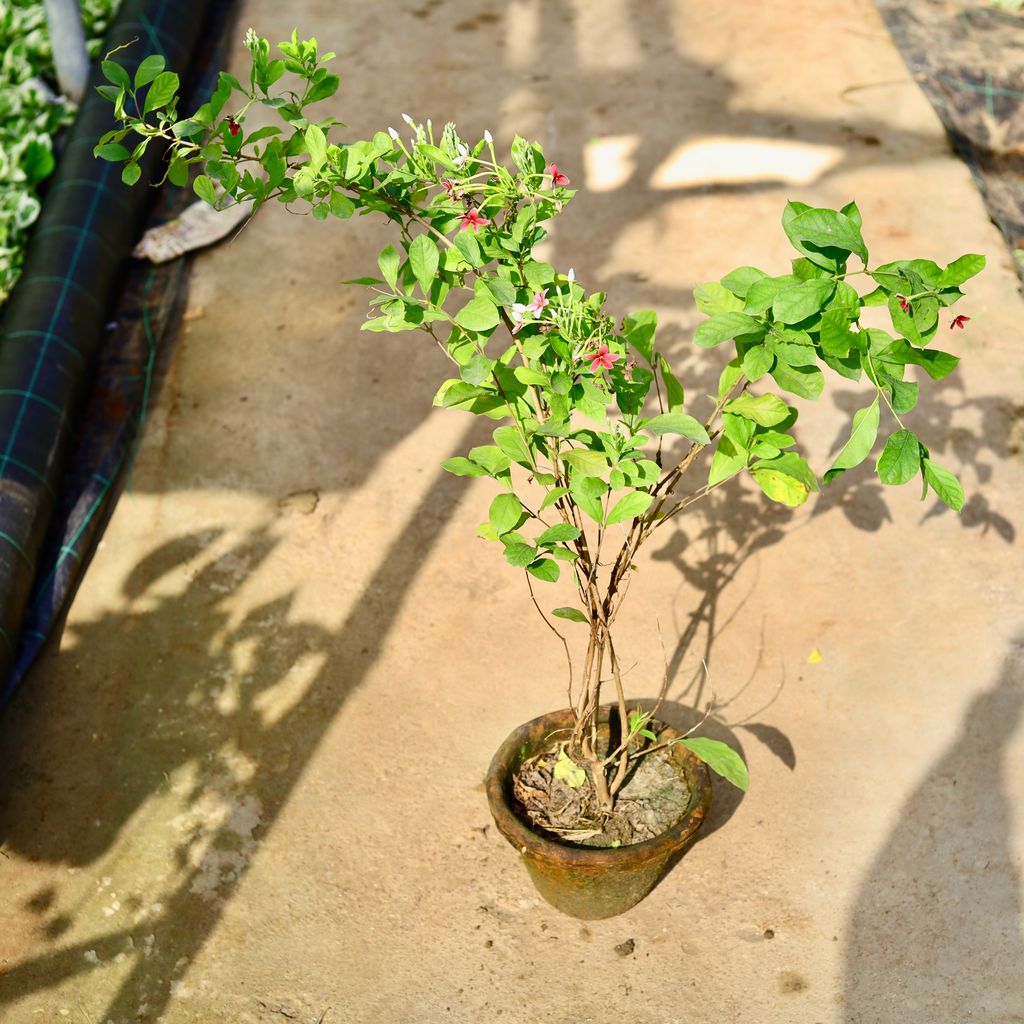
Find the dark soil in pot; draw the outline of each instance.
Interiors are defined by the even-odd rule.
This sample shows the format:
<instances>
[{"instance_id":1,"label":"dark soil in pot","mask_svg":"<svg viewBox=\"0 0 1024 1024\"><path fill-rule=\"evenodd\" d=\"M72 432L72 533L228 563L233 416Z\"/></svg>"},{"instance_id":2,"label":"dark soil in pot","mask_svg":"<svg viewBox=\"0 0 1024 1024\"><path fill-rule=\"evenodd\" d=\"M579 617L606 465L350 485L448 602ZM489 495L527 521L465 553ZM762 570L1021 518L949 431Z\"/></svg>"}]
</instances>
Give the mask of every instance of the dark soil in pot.
<instances>
[{"instance_id":1,"label":"dark soil in pot","mask_svg":"<svg viewBox=\"0 0 1024 1024\"><path fill-rule=\"evenodd\" d=\"M655 838L677 823L687 811L691 796L685 775L669 749L653 750L649 755L637 757L630 767L627 779L610 814L600 811L590 777L579 771L580 780L560 778L555 773L561 747L557 743L527 760L513 774L513 793L521 810L536 829L556 840L588 847L611 848L630 845ZM609 733L606 727L601 733L600 754L607 753ZM666 739L665 726L661 725L657 740L651 746Z\"/></svg>"},{"instance_id":2,"label":"dark soil in pot","mask_svg":"<svg viewBox=\"0 0 1024 1024\"><path fill-rule=\"evenodd\" d=\"M625 821L611 827L632 830L629 843L608 830L608 823L601 823L600 832L575 842L531 821L528 809L515 795L515 774L526 765L523 779L541 782L553 767L539 768L539 761L548 761L573 724L571 713L567 710L540 717L513 732L495 755L487 776L487 795L498 829L520 854L541 896L565 913L584 919L611 917L631 908L652 889L670 858L684 848L701 825L710 803L710 774L706 766L682 746L667 747L665 763L676 773L680 783L677 798L654 797L664 781L663 768L655 768L654 778L646 780L636 771L632 799L638 805ZM644 832L659 828L658 815L675 820L659 834L643 839ZM615 736L617 711L602 709L602 725L613 719L612 732ZM680 735L666 726L658 726L662 740ZM549 822L552 801L545 799ZM595 839L600 845L584 845ZM617 837L621 845L612 847Z\"/></svg>"}]
</instances>

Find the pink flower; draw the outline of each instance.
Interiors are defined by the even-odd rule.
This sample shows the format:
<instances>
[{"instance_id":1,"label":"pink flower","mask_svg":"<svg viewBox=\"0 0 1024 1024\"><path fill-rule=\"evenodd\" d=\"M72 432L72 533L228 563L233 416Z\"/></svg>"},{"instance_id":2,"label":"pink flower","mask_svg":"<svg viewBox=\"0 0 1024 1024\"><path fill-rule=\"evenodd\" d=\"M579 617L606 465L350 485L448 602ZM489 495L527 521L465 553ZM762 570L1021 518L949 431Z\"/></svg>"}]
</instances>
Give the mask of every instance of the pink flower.
<instances>
[{"instance_id":1,"label":"pink flower","mask_svg":"<svg viewBox=\"0 0 1024 1024\"><path fill-rule=\"evenodd\" d=\"M905 295L897 293L895 296L901 309L905 313L910 313L911 309L910 302Z\"/></svg>"},{"instance_id":2,"label":"pink flower","mask_svg":"<svg viewBox=\"0 0 1024 1024\"><path fill-rule=\"evenodd\" d=\"M565 174L560 171L554 162L548 168L548 173L552 176L552 186L564 186L568 185L570 180Z\"/></svg>"},{"instance_id":3,"label":"pink flower","mask_svg":"<svg viewBox=\"0 0 1024 1024\"><path fill-rule=\"evenodd\" d=\"M590 371L596 374L599 369L612 369L614 362L619 359L622 358L620 354L612 353L606 344L602 343L596 353L587 354L583 357L591 360Z\"/></svg>"},{"instance_id":4,"label":"pink flower","mask_svg":"<svg viewBox=\"0 0 1024 1024\"><path fill-rule=\"evenodd\" d=\"M518 303L512 304L510 317L513 323L512 334L515 335L523 328L525 315L527 308L524 304Z\"/></svg>"},{"instance_id":5,"label":"pink flower","mask_svg":"<svg viewBox=\"0 0 1024 1024\"><path fill-rule=\"evenodd\" d=\"M450 197L454 197L456 187L456 183L450 178L444 178L440 183L446 194Z\"/></svg>"},{"instance_id":6,"label":"pink flower","mask_svg":"<svg viewBox=\"0 0 1024 1024\"><path fill-rule=\"evenodd\" d=\"M535 316L540 316L545 308L548 304L548 299L543 291L539 291L534 294L532 301L524 307Z\"/></svg>"},{"instance_id":7,"label":"pink flower","mask_svg":"<svg viewBox=\"0 0 1024 1024\"><path fill-rule=\"evenodd\" d=\"M963 314L955 316L950 324L950 330L957 327L964 329L965 323L972 319L968 316Z\"/></svg>"},{"instance_id":8,"label":"pink flower","mask_svg":"<svg viewBox=\"0 0 1024 1024\"><path fill-rule=\"evenodd\" d=\"M479 211L471 209L465 213L461 221L459 229L461 231L471 227L477 233L480 226L490 224L491 221L481 216Z\"/></svg>"}]
</instances>

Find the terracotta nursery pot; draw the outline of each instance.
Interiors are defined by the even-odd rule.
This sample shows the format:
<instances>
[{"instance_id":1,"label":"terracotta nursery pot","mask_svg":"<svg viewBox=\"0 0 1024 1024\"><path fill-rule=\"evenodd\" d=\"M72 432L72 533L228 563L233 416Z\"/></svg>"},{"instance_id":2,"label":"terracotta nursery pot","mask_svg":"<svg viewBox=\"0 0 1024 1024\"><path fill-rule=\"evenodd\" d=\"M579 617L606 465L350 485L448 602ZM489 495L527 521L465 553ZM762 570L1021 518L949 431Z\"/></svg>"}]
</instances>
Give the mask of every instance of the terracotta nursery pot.
<instances>
[{"instance_id":1,"label":"terracotta nursery pot","mask_svg":"<svg viewBox=\"0 0 1024 1024\"><path fill-rule=\"evenodd\" d=\"M686 810L674 826L651 840L616 848L581 847L536 832L513 796L512 776L522 763L549 745L554 733L563 736L573 725L572 713L568 709L539 717L515 730L504 742L492 760L486 779L486 789L492 815L500 832L519 853L535 885L543 898L562 912L580 919L608 918L625 912L645 897L657 882L670 858L688 844L704 820L711 798L710 772L707 766L681 745L671 748L673 761L678 765L681 782L688 788L690 796ZM665 739L681 735L669 727L660 724L659 731ZM602 707L599 722L606 726L613 709Z\"/></svg>"}]
</instances>

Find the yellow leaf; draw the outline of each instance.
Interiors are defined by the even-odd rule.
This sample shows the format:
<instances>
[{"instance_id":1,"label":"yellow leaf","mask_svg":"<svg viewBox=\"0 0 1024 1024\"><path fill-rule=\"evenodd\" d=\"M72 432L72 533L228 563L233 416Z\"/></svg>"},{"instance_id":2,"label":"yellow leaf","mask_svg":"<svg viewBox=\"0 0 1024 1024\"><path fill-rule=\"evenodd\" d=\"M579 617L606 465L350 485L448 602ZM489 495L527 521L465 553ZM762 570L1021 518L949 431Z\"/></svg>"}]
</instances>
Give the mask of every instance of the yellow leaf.
<instances>
[{"instance_id":1,"label":"yellow leaf","mask_svg":"<svg viewBox=\"0 0 1024 1024\"><path fill-rule=\"evenodd\" d=\"M571 788L579 788L586 781L586 774L585 770L573 762L562 748L559 753L553 772L554 777L563 781Z\"/></svg>"},{"instance_id":2,"label":"yellow leaf","mask_svg":"<svg viewBox=\"0 0 1024 1024\"><path fill-rule=\"evenodd\" d=\"M823 656L818 648L813 648L807 659L807 664L818 664L822 662Z\"/></svg>"}]
</instances>

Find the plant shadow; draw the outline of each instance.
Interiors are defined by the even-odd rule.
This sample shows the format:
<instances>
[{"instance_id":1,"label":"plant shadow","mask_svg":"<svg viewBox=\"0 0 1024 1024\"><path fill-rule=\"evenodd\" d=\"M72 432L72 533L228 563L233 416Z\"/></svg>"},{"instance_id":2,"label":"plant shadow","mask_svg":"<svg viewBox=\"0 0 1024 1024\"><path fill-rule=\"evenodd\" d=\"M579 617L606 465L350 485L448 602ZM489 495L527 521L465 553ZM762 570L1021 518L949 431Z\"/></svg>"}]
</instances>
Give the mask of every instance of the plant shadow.
<instances>
[{"instance_id":1,"label":"plant shadow","mask_svg":"<svg viewBox=\"0 0 1024 1024\"><path fill-rule=\"evenodd\" d=\"M386 642L405 597L440 534L437 525L459 502L460 483L439 470L403 531L386 551L347 619L336 632L296 616L294 591L260 602L238 619L239 592L267 562L278 544L274 524L237 535L219 527L174 538L147 556L127 576L117 610L70 624L63 658L74 661L83 679L100 681L83 701L74 672L47 673L47 654L0 724L0 832L4 849L28 861L65 865L73 872L123 845L140 813L168 813L167 827L147 836L145 856L160 866L151 891L112 892L108 908L124 926L95 929L83 903L50 884L30 894L22 905L37 919L37 935L48 944L63 939L61 947L5 966L0 1008L127 956L133 965L99 1019L134 1019L142 1005L158 1020L191 961L216 926L244 879L256 853L349 696L360 687Z\"/></svg>"},{"instance_id":2,"label":"plant shadow","mask_svg":"<svg viewBox=\"0 0 1024 1024\"><path fill-rule=\"evenodd\" d=\"M1024 1016L1024 941L1018 846L1014 843L1013 810L1006 786L1020 766L1007 758L1007 749L1024 717L1024 637L1018 637L1008 650L998 680L972 700L956 736L928 768L923 780L900 809L896 823L860 885L845 935L845 1021L898 1020L910 1024L925 1024L976 1013L981 1020L1010 1023Z\"/></svg>"}]
</instances>

